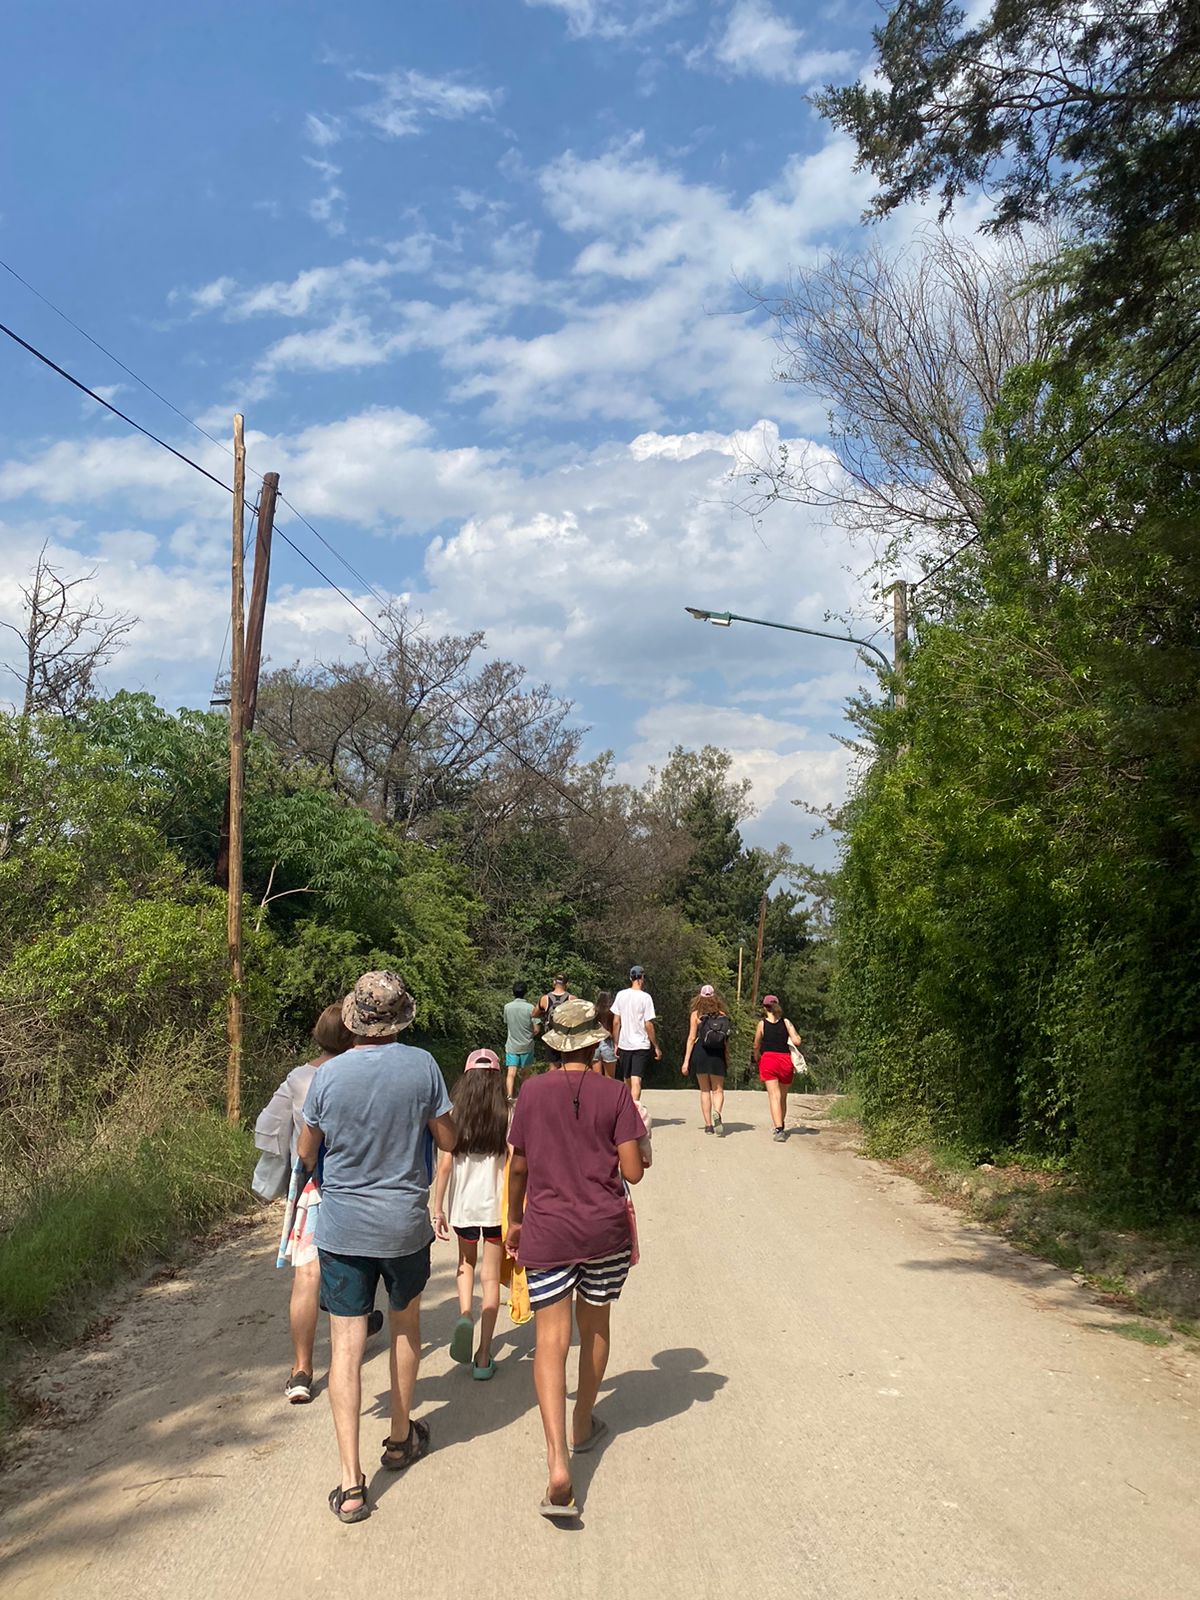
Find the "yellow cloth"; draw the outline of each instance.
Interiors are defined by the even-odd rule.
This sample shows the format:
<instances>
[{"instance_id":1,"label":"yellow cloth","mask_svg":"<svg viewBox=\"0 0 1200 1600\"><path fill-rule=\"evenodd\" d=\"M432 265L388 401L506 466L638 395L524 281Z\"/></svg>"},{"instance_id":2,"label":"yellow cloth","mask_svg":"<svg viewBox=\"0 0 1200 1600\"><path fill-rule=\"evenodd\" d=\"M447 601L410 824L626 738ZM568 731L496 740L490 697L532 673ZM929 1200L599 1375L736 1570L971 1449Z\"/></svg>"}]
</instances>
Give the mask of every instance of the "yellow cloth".
<instances>
[{"instance_id":1,"label":"yellow cloth","mask_svg":"<svg viewBox=\"0 0 1200 1600\"><path fill-rule=\"evenodd\" d=\"M522 1325L530 1321L533 1316L529 1296L525 1269L517 1264L506 1250L502 1250L501 1267L501 1282L509 1287L509 1312L514 1325ZM505 1167L502 1189L501 1223L503 1240L507 1238L508 1224L508 1202L510 1158Z\"/></svg>"}]
</instances>

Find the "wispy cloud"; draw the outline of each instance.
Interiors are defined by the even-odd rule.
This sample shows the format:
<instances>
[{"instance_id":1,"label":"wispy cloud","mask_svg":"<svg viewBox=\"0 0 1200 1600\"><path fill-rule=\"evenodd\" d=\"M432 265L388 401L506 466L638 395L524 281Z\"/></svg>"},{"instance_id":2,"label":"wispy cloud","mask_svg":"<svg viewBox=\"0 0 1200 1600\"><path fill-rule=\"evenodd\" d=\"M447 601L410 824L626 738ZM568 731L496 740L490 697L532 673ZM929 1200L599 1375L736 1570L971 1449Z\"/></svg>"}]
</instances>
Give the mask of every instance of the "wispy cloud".
<instances>
[{"instance_id":1,"label":"wispy cloud","mask_svg":"<svg viewBox=\"0 0 1200 1600\"><path fill-rule=\"evenodd\" d=\"M337 143L343 137L344 125L340 118L332 116L323 116L309 112L306 117L304 128L306 139L319 148L327 148Z\"/></svg>"},{"instance_id":2,"label":"wispy cloud","mask_svg":"<svg viewBox=\"0 0 1200 1600\"><path fill-rule=\"evenodd\" d=\"M330 161L313 157L305 157L305 162L322 178L322 188L310 202L307 209L311 219L321 224L332 237L345 233L345 223L341 214L347 196L337 181L341 174L341 168Z\"/></svg>"},{"instance_id":3,"label":"wispy cloud","mask_svg":"<svg viewBox=\"0 0 1200 1600\"><path fill-rule=\"evenodd\" d=\"M424 123L431 120L456 121L494 113L503 98L503 91L471 84L458 77L433 78L412 68L379 74L360 71L351 74L352 78L379 87L380 97L358 110L358 115L378 132L389 138L407 137L419 133Z\"/></svg>"},{"instance_id":4,"label":"wispy cloud","mask_svg":"<svg viewBox=\"0 0 1200 1600\"><path fill-rule=\"evenodd\" d=\"M712 66L738 76L758 77L768 81L804 87L833 75L854 70L855 58L851 52L804 48L807 35L772 7L768 0L734 0L725 18L706 44L685 57L690 67Z\"/></svg>"},{"instance_id":5,"label":"wispy cloud","mask_svg":"<svg viewBox=\"0 0 1200 1600\"><path fill-rule=\"evenodd\" d=\"M580 39L592 37L607 40L627 39L641 35L691 10L690 0L663 0L658 4L649 4L644 0L524 0L527 6L554 9L565 16L569 36Z\"/></svg>"}]
</instances>

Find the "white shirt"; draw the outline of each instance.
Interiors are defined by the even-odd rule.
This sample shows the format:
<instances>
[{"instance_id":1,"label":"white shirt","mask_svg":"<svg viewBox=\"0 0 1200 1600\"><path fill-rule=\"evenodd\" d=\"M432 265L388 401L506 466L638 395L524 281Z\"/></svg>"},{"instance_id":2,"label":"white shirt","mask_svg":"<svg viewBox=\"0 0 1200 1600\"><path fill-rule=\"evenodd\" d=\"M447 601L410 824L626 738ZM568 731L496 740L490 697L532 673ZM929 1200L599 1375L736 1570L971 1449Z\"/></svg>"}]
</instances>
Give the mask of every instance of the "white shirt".
<instances>
[{"instance_id":1,"label":"white shirt","mask_svg":"<svg viewBox=\"0 0 1200 1600\"><path fill-rule=\"evenodd\" d=\"M450 1227L495 1227L501 1224L500 1208L505 1155L466 1154L453 1156L446 1214Z\"/></svg>"},{"instance_id":2,"label":"white shirt","mask_svg":"<svg viewBox=\"0 0 1200 1600\"><path fill-rule=\"evenodd\" d=\"M613 1014L621 1019L618 1040L618 1050L643 1050L651 1048L651 1042L646 1029L646 1023L655 1019L655 1007L651 996L643 990L627 988L618 993L612 1005Z\"/></svg>"}]
</instances>

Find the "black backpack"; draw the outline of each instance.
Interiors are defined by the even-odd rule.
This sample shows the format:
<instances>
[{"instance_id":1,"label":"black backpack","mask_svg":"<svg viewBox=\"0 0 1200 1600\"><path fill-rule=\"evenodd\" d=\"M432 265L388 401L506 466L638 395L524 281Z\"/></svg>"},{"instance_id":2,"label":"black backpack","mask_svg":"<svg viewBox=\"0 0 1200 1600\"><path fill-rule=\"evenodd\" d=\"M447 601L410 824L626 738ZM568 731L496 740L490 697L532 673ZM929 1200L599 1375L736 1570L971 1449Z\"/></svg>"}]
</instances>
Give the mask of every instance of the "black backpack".
<instances>
[{"instance_id":1,"label":"black backpack","mask_svg":"<svg viewBox=\"0 0 1200 1600\"><path fill-rule=\"evenodd\" d=\"M574 997L569 993L557 994L550 990L546 997L546 1008L542 1024L544 1031L551 1027L554 1013L559 1005Z\"/></svg>"},{"instance_id":2,"label":"black backpack","mask_svg":"<svg viewBox=\"0 0 1200 1600\"><path fill-rule=\"evenodd\" d=\"M708 1015L701 1019L699 1034L700 1041L704 1049L712 1054L720 1054L725 1046L731 1031L731 1019L725 1014Z\"/></svg>"}]
</instances>

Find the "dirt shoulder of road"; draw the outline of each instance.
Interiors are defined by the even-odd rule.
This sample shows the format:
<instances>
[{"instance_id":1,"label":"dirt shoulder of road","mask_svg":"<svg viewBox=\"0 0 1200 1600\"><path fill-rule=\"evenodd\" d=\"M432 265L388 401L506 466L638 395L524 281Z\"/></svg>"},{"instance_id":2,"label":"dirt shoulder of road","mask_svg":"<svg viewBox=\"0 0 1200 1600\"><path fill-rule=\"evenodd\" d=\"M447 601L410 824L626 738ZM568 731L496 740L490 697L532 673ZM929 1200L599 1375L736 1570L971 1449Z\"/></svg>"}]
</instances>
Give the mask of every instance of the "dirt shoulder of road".
<instances>
[{"instance_id":1,"label":"dirt shoulder of road","mask_svg":"<svg viewBox=\"0 0 1200 1600\"><path fill-rule=\"evenodd\" d=\"M1185 1221L1159 1230L1119 1224L1073 1175L1013 1165L970 1165L950 1152L921 1147L884 1159L883 1164L917 1182L929 1195L997 1233L1015 1247L1065 1269L1092 1291L1098 1304L1137 1312L1145 1321L1141 1334L1134 1323L1128 1335L1151 1345L1183 1340L1200 1352L1200 1223ZM828 1117L830 1136L843 1147L866 1155L866 1138L861 1123L845 1115L843 1097L830 1095L816 1115Z\"/></svg>"}]
</instances>

